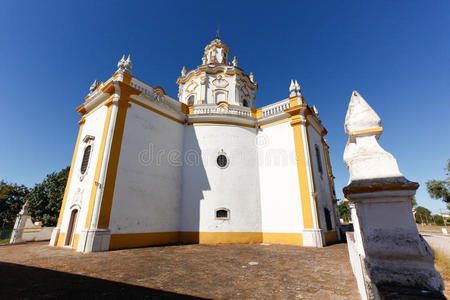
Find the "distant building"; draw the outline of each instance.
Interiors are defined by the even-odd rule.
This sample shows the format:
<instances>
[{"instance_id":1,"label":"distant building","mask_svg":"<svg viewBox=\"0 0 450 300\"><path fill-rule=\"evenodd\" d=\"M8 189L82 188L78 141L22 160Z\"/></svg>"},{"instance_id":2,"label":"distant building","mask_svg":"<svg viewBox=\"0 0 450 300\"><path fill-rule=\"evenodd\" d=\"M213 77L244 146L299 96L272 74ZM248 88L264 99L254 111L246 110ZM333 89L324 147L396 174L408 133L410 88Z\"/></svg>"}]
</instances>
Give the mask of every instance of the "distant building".
<instances>
[{"instance_id":1,"label":"distant building","mask_svg":"<svg viewBox=\"0 0 450 300\"><path fill-rule=\"evenodd\" d=\"M320 121L317 109L308 105L303 97L298 81L291 81L288 98L260 108L255 108L257 84L252 73L248 75L240 68L236 56L230 64L229 48L218 38L206 46L200 66L188 72L184 67L177 81L179 88L178 99L170 98L161 87L151 87L131 75L132 65L130 57L121 59L118 64L118 71L105 82L93 84L85 102L76 109L82 116L67 186L57 226L52 235L51 245L69 247L84 252L182 242L207 243L272 243L319 247L337 240L337 225L333 177L328 152L328 146L324 138L327 132Z\"/></svg>"},{"instance_id":2,"label":"distant building","mask_svg":"<svg viewBox=\"0 0 450 300\"><path fill-rule=\"evenodd\" d=\"M448 213L441 213L443 212L440 213L438 214L444 218L450 218L450 214Z\"/></svg>"}]
</instances>

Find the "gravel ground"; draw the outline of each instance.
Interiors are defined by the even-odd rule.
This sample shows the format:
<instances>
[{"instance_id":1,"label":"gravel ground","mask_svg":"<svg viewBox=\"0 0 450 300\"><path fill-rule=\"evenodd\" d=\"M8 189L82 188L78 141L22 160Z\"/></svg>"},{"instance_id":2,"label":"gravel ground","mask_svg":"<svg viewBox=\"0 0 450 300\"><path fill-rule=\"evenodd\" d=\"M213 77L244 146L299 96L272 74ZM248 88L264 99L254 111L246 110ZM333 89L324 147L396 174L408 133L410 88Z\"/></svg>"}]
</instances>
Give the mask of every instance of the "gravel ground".
<instances>
[{"instance_id":1,"label":"gravel ground","mask_svg":"<svg viewBox=\"0 0 450 300\"><path fill-rule=\"evenodd\" d=\"M350 266L346 244L338 244L319 249L280 245L245 244L241 245L185 245L154 247L82 254L66 249L50 247L44 242L0 247L0 299L73 298L96 299L101 298L116 299L125 297L130 299L141 298L169 299L202 298L225 299L359 299L356 283Z\"/></svg>"}]
</instances>

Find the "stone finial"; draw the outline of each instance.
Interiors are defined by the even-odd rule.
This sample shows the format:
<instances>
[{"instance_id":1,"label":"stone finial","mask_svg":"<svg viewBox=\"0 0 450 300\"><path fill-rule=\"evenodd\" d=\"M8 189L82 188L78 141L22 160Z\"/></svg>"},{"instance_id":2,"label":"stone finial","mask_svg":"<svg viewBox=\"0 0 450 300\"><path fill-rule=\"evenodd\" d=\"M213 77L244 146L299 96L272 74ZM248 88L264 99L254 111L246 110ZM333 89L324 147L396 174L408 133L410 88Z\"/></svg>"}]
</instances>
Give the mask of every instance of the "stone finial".
<instances>
[{"instance_id":1,"label":"stone finial","mask_svg":"<svg viewBox=\"0 0 450 300\"><path fill-rule=\"evenodd\" d=\"M184 65L181 71L181 76L183 76L183 78L186 74L186 68Z\"/></svg>"},{"instance_id":2,"label":"stone finial","mask_svg":"<svg viewBox=\"0 0 450 300\"><path fill-rule=\"evenodd\" d=\"M29 206L28 199L22 207L21 211L18 213L21 215L28 215L28 208Z\"/></svg>"},{"instance_id":3,"label":"stone finial","mask_svg":"<svg viewBox=\"0 0 450 300\"><path fill-rule=\"evenodd\" d=\"M95 81L91 84L89 91L90 89L90 93L94 92L97 88L99 84L97 80L93 80Z\"/></svg>"},{"instance_id":4,"label":"stone finial","mask_svg":"<svg viewBox=\"0 0 450 300\"><path fill-rule=\"evenodd\" d=\"M316 115L319 116L319 114L318 110L314 104L313 106L313 110Z\"/></svg>"},{"instance_id":5,"label":"stone finial","mask_svg":"<svg viewBox=\"0 0 450 300\"><path fill-rule=\"evenodd\" d=\"M350 209L355 232L347 232L347 239L351 263L362 299L389 299L394 295L399 298L412 299L422 299L423 295L433 295L432 299L442 299L443 281L439 274L434 268L434 257L431 249L419 233L411 211L410 201L419 185L406 179L400 172L395 158L377 143L382 131L380 118L364 99L355 90L351 97L345 121L345 130L349 138L344 153L344 160L349 168L350 180L347 186L343 188L344 196L349 200L348 205Z\"/></svg>"},{"instance_id":6,"label":"stone finial","mask_svg":"<svg viewBox=\"0 0 450 300\"><path fill-rule=\"evenodd\" d=\"M118 70L121 73L126 73L131 74L132 66L131 58L129 54L127 59L125 59L125 55L124 54L117 64Z\"/></svg>"},{"instance_id":7,"label":"stone finial","mask_svg":"<svg viewBox=\"0 0 450 300\"><path fill-rule=\"evenodd\" d=\"M253 72L250 72L250 77L249 75L250 81L254 83L254 77Z\"/></svg>"},{"instance_id":8,"label":"stone finial","mask_svg":"<svg viewBox=\"0 0 450 300\"><path fill-rule=\"evenodd\" d=\"M297 96L301 96L301 88L296 79L295 81L295 90L297 94Z\"/></svg>"},{"instance_id":9,"label":"stone finial","mask_svg":"<svg viewBox=\"0 0 450 300\"><path fill-rule=\"evenodd\" d=\"M238 65L238 61L236 56L234 56L232 63L234 67L237 67Z\"/></svg>"},{"instance_id":10,"label":"stone finial","mask_svg":"<svg viewBox=\"0 0 450 300\"><path fill-rule=\"evenodd\" d=\"M377 114L361 96L357 91L353 91L350 101L345 120L345 131L347 135L351 134L353 132L364 130L368 130L376 128L381 128L381 120Z\"/></svg>"},{"instance_id":11,"label":"stone finial","mask_svg":"<svg viewBox=\"0 0 450 300\"><path fill-rule=\"evenodd\" d=\"M291 80L291 83L289 87L289 93L290 91L289 97L294 97L296 96L295 85L294 80Z\"/></svg>"},{"instance_id":12,"label":"stone finial","mask_svg":"<svg viewBox=\"0 0 450 300\"><path fill-rule=\"evenodd\" d=\"M345 132L350 137L344 152L344 159L350 171L350 182L354 183L361 180L380 178L390 178L391 182L395 178L402 178L407 181L400 172L395 158L381 147L377 141L382 131L380 118L364 99L355 91L352 94L345 120Z\"/></svg>"}]
</instances>

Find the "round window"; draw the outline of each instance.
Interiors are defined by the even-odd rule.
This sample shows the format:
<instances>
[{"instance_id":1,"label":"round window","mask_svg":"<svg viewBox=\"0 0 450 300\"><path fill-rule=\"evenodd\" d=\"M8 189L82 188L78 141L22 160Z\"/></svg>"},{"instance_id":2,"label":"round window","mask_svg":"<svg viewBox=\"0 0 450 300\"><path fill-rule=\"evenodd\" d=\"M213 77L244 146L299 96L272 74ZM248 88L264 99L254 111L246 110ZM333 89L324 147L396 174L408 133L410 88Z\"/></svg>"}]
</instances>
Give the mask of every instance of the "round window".
<instances>
[{"instance_id":1,"label":"round window","mask_svg":"<svg viewBox=\"0 0 450 300\"><path fill-rule=\"evenodd\" d=\"M227 157L224 155L222 154L217 157L217 163L220 168L225 168L227 166L228 162Z\"/></svg>"}]
</instances>

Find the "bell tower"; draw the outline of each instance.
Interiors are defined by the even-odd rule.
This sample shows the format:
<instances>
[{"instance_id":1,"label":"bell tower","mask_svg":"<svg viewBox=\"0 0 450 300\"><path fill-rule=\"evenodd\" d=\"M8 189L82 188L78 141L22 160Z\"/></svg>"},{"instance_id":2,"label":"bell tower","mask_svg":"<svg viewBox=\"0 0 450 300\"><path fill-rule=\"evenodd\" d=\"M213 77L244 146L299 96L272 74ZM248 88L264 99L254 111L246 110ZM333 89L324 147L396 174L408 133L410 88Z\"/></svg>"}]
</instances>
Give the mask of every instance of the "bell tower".
<instances>
[{"instance_id":1,"label":"bell tower","mask_svg":"<svg viewBox=\"0 0 450 300\"><path fill-rule=\"evenodd\" d=\"M227 45L217 36L212 42L205 47L202 59L202 64L195 69L187 72L185 67L182 68L181 75L177 80L179 87L179 91L178 95L179 101L188 105L217 105L221 103L225 103L231 105L253 108L256 99L255 96L258 85L254 80L253 74L247 75L242 69L238 67L238 61L235 56L230 64L229 60L230 56L230 51Z\"/></svg>"}]
</instances>

